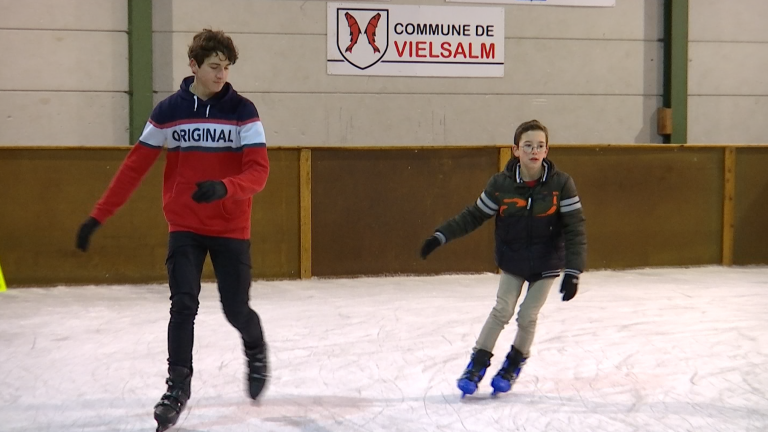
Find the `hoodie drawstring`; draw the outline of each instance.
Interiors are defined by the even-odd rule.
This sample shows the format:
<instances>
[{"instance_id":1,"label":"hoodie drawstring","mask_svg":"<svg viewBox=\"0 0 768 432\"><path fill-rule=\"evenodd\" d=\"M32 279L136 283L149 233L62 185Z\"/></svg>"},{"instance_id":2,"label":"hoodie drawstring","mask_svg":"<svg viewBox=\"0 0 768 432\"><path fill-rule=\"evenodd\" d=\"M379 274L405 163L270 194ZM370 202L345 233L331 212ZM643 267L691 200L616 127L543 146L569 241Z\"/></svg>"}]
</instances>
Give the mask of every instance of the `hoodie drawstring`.
<instances>
[{"instance_id":1,"label":"hoodie drawstring","mask_svg":"<svg viewBox=\"0 0 768 432\"><path fill-rule=\"evenodd\" d=\"M198 103L198 96L193 94L195 105L194 104L194 109L195 113L197 111ZM206 111L206 118L208 118L209 117L210 105L208 105ZM191 86L190 87L191 89Z\"/></svg>"}]
</instances>

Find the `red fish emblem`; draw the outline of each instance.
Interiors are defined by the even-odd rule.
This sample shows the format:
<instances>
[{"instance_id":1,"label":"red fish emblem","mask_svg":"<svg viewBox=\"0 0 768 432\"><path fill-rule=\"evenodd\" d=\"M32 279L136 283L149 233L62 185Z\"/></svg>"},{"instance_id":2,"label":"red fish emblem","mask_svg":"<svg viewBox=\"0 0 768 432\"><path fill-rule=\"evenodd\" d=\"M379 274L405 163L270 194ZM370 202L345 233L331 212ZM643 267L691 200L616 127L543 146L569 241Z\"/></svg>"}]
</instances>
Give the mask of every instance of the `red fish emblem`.
<instances>
[{"instance_id":1,"label":"red fish emblem","mask_svg":"<svg viewBox=\"0 0 768 432\"><path fill-rule=\"evenodd\" d=\"M353 48L357 44L361 31L359 25L356 19L348 12L346 12L345 15L350 31L350 43L346 49L345 52L351 53Z\"/></svg>"},{"instance_id":2,"label":"red fish emblem","mask_svg":"<svg viewBox=\"0 0 768 432\"><path fill-rule=\"evenodd\" d=\"M350 43L344 52L351 53L354 47L357 43L361 34L361 30L358 21L347 11L344 16L345 16L350 32ZM369 21L365 30L365 34L369 44L373 49L373 53L381 53L375 42L376 32L381 17L381 13L376 13Z\"/></svg>"},{"instance_id":3,"label":"red fish emblem","mask_svg":"<svg viewBox=\"0 0 768 432\"><path fill-rule=\"evenodd\" d=\"M379 22L381 18L381 14L377 13L370 19L366 27L365 34L366 32L367 39L369 43L373 49L374 53L380 53L379 49L375 43L376 30L378 26Z\"/></svg>"}]
</instances>

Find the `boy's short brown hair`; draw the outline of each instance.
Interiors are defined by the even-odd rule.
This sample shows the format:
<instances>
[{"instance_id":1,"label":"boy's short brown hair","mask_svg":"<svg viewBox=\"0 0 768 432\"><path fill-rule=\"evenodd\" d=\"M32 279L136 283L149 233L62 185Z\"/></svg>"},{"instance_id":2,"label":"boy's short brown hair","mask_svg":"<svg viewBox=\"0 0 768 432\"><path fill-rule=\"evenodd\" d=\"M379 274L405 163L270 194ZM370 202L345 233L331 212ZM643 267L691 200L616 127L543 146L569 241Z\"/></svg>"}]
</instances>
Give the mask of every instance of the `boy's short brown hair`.
<instances>
[{"instance_id":1,"label":"boy's short brown hair","mask_svg":"<svg viewBox=\"0 0 768 432\"><path fill-rule=\"evenodd\" d=\"M188 54L188 58L194 60L198 66L202 66L207 58L217 53L221 53L233 66L238 58L238 52L231 38L222 31L215 31L211 29L204 29L193 37L192 43L189 45Z\"/></svg>"},{"instance_id":2,"label":"boy's short brown hair","mask_svg":"<svg viewBox=\"0 0 768 432\"><path fill-rule=\"evenodd\" d=\"M519 125L515 132L514 137L514 145L518 147L522 135L527 132L537 130L544 132L545 136L546 145L548 146L548 131L546 127L539 121L534 119L535 120L526 121Z\"/></svg>"}]
</instances>

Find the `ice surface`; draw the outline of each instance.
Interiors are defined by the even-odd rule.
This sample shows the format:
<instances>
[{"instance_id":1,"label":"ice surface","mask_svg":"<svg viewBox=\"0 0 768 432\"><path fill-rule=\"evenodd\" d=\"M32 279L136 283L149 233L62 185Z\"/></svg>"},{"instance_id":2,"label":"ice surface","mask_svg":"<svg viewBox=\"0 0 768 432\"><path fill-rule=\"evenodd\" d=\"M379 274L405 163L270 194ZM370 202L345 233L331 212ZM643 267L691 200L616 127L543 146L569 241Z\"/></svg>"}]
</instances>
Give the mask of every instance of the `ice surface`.
<instances>
[{"instance_id":1,"label":"ice surface","mask_svg":"<svg viewBox=\"0 0 768 432\"><path fill-rule=\"evenodd\" d=\"M494 303L498 274L260 282L253 284L251 304L261 316L270 350L272 381L257 404L246 398L244 361L239 336L223 317L215 284L204 284L197 324L192 399L174 431L612 431L768 431L768 269L763 267L735 268L706 267L702 268L588 272L582 276L580 292L572 302L561 303L557 280L541 313L531 357L511 393L490 399L490 382L514 338L515 322L509 324L497 344L492 365L477 394L461 400L455 383L467 363L473 343ZM0 294L0 431L154 431L152 408L165 389L166 335L169 302L167 285L114 286L13 289Z\"/></svg>"}]
</instances>

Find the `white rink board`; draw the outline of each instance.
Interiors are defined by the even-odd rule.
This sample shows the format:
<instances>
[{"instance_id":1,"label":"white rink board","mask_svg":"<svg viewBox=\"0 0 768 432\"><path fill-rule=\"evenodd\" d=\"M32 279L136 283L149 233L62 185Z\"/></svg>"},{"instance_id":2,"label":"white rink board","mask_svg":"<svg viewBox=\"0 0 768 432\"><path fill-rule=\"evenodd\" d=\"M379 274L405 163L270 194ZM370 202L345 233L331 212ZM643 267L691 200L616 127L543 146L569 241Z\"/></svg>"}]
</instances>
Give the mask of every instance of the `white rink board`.
<instances>
[{"instance_id":1,"label":"white rink board","mask_svg":"<svg viewBox=\"0 0 768 432\"><path fill-rule=\"evenodd\" d=\"M504 9L500 7L421 6L383 4L327 3L327 71L329 75L425 76L430 77L504 77Z\"/></svg>"}]
</instances>

